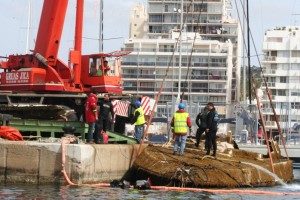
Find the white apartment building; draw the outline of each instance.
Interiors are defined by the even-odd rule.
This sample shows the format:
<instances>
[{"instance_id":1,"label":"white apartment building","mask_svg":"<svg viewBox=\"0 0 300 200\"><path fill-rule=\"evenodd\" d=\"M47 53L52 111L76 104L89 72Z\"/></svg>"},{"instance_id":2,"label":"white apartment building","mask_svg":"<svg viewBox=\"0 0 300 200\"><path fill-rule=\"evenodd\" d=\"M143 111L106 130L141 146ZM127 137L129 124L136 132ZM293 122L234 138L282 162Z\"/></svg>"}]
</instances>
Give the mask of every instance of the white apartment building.
<instances>
[{"instance_id":1,"label":"white apartment building","mask_svg":"<svg viewBox=\"0 0 300 200\"><path fill-rule=\"evenodd\" d=\"M229 116L230 111L226 108L239 100L240 74L239 42L240 35L239 24L237 20L231 19L229 14L230 10L230 4L228 0L206 0L184 1L183 10L183 29L181 44L181 54L179 51L178 39L180 30L180 12L174 12L181 8L181 0L148 0L148 8L147 15L145 15L145 10L141 4L134 7L131 14L130 33L130 38L124 42L124 48L133 52L127 56L123 57L122 66L122 75L124 84L124 93L146 95L152 98L156 97L164 76L169 66L169 70L159 102L157 114L166 115L166 104L178 95L179 83L179 70L181 70L181 82L180 86L181 90L185 92L184 100L204 105L208 102L212 102L216 104L221 115L225 115ZM181 67L179 66L180 54L181 56ZM135 29L139 30L136 32L132 31Z\"/></svg>"},{"instance_id":2,"label":"white apartment building","mask_svg":"<svg viewBox=\"0 0 300 200\"><path fill-rule=\"evenodd\" d=\"M279 27L266 31L263 44L263 51L265 55L263 62L263 71L266 78L267 85L272 95L273 103L277 114L280 121L280 125L283 130L283 132L288 134L292 131L292 127L297 124L300 124L300 27ZM266 124L269 129L277 130L277 128L271 107L266 92L264 92L263 101L262 99L264 117L266 117ZM262 84L263 90L266 84Z\"/></svg>"}]
</instances>

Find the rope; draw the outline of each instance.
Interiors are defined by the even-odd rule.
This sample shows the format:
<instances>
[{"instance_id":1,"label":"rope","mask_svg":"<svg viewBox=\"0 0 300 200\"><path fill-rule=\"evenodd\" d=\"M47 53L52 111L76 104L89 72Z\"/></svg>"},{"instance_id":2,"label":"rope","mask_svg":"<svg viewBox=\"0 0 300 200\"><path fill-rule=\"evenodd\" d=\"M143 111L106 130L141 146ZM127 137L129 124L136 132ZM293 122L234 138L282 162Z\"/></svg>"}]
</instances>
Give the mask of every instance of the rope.
<instances>
[{"instance_id":1,"label":"rope","mask_svg":"<svg viewBox=\"0 0 300 200\"><path fill-rule=\"evenodd\" d=\"M73 141L70 139L62 139L61 145L62 147L61 151L62 155L62 169L61 171L64 177L68 184L68 185L75 186L91 186L106 187L110 187L110 184L106 183L89 184L78 184L71 181L67 173L66 172L65 168L66 154L66 144L71 144L69 143Z\"/></svg>"}]
</instances>

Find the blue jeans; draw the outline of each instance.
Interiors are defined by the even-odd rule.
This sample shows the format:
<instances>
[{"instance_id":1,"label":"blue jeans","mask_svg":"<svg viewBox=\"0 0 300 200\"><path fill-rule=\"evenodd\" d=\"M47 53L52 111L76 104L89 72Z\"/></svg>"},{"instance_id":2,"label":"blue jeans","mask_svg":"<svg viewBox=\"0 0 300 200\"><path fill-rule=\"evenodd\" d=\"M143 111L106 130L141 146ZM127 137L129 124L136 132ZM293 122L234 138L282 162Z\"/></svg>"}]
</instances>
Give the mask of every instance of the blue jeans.
<instances>
[{"instance_id":1,"label":"blue jeans","mask_svg":"<svg viewBox=\"0 0 300 200\"><path fill-rule=\"evenodd\" d=\"M94 140L93 135L93 134L95 130L95 126L96 122L89 122L88 125L89 125L87 137L87 142L93 141Z\"/></svg>"},{"instance_id":2,"label":"blue jeans","mask_svg":"<svg viewBox=\"0 0 300 200\"><path fill-rule=\"evenodd\" d=\"M138 143L141 143L141 141L144 131L144 125L136 125L135 128L135 136L134 134L135 137L138 141Z\"/></svg>"},{"instance_id":3,"label":"blue jeans","mask_svg":"<svg viewBox=\"0 0 300 200\"><path fill-rule=\"evenodd\" d=\"M176 135L175 137L174 148L174 152L177 152L179 140L181 140L180 149L180 155L183 155L186 143L187 135L187 134L185 135Z\"/></svg>"}]
</instances>

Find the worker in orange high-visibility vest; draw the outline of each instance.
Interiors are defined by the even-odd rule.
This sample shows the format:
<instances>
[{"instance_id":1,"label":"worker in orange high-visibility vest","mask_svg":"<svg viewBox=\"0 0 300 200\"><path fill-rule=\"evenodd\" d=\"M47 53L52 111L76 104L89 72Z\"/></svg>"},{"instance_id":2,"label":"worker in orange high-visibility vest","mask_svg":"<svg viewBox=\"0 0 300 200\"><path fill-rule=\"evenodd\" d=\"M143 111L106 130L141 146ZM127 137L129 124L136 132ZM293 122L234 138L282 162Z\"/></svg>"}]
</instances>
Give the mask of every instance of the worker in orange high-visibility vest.
<instances>
[{"instance_id":1,"label":"worker in orange high-visibility vest","mask_svg":"<svg viewBox=\"0 0 300 200\"><path fill-rule=\"evenodd\" d=\"M183 155L186 143L186 140L188 131L191 132L191 128L192 124L189 115L189 113L184 110L185 108L185 104L181 103L180 103L178 107L180 109L175 112L173 117L171 121L171 127L172 131L175 136L174 149L173 155L177 155L176 154L178 147L179 141L181 141L180 148L180 156L182 156Z\"/></svg>"}]
</instances>

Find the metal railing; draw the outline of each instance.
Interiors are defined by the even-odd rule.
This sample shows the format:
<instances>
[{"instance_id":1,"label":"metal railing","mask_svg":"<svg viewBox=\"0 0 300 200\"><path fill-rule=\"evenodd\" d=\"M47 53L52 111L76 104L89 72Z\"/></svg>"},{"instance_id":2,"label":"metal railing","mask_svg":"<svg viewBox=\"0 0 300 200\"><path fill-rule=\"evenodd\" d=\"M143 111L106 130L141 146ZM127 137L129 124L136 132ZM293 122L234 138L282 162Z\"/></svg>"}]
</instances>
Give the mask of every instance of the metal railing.
<instances>
[{"instance_id":1,"label":"metal railing","mask_svg":"<svg viewBox=\"0 0 300 200\"><path fill-rule=\"evenodd\" d=\"M158 66L163 66L168 67L169 63L170 62L162 62L164 61L158 62L149 61L147 62L127 61L122 61L122 63L121 63L123 67L130 66L140 66L138 67L148 66L146 67L151 66L155 67ZM208 62L202 63L194 62L192 63L191 63L190 67L196 68L201 67L219 68L226 68L227 64L222 62L219 63L215 62ZM189 62L182 62L182 67L188 67ZM171 66L174 66L179 67L179 63L171 63Z\"/></svg>"}]
</instances>

